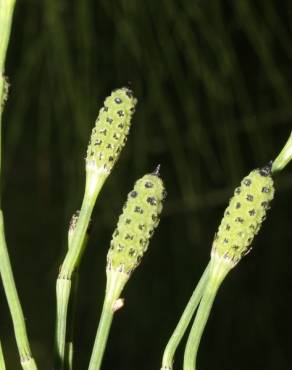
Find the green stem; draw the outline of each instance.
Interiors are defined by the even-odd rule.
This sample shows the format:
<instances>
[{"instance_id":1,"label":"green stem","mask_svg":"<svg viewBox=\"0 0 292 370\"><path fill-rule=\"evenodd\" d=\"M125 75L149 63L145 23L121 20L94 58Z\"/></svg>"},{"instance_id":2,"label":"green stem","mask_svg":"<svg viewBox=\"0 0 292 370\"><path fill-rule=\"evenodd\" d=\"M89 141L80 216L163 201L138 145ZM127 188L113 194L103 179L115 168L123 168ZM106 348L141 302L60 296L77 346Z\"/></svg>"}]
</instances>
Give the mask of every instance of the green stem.
<instances>
[{"instance_id":1,"label":"green stem","mask_svg":"<svg viewBox=\"0 0 292 370\"><path fill-rule=\"evenodd\" d=\"M76 268L72 275L71 282L71 287L72 293L69 299L68 308L68 320L69 328L67 336L66 334L65 355L65 361L64 366L65 370L73 370L74 341L74 327L76 310L77 302L77 295L79 279L79 270L80 269ZM69 228L68 237L68 248L71 249L71 244L72 238L74 234L78 218L78 214L74 214L71 221ZM85 250L89 237L89 230L88 228L83 242L82 250Z\"/></svg>"},{"instance_id":2,"label":"green stem","mask_svg":"<svg viewBox=\"0 0 292 370\"><path fill-rule=\"evenodd\" d=\"M0 0L0 173L1 171L1 140L2 116L4 104L5 86L5 76L4 78L6 56L11 30L12 21L15 4L15 0Z\"/></svg>"},{"instance_id":3,"label":"green stem","mask_svg":"<svg viewBox=\"0 0 292 370\"><path fill-rule=\"evenodd\" d=\"M68 334L66 339L65 352L65 367L64 365L65 370L72 370L73 366L73 358L74 346L73 342L74 336L74 327L76 308L77 300L77 296L79 277L79 271L77 270L73 273L72 278L72 283L71 288L72 292L71 296L69 300L68 311L68 321L69 327Z\"/></svg>"},{"instance_id":4,"label":"green stem","mask_svg":"<svg viewBox=\"0 0 292 370\"><path fill-rule=\"evenodd\" d=\"M11 29L13 13L15 5L15 0L0 0L0 68L1 74L4 70L4 68L6 57L7 51L11 30Z\"/></svg>"},{"instance_id":5,"label":"green stem","mask_svg":"<svg viewBox=\"0 0 292 370\"><path fill-rule=\"evenodd\" d=\"M204 292L193 324L187 342L185 350L184 359L184 365L183 370L196 370L196 361L198 349L204 329L206 325L215 297L220 286L223 280L227 274L230 270L230 266L222 259L218 259L212 258L210 267L209 278L206 284Z\"/></svg>"},{"instance_id":6,"label":"green stem","mask_svg":"<svg viewBox=\"0 0 292 370\"><path fill-rule=\"evenodd\" d=\"M87 176L85 194L83 200L76 227L66 255L58 276L56 289L57 309L56 325L55 348L55 370L63 370L66 359L65 348L66 350L66 332L68 308L71 288L71 280L73 272L77 269L84 250L85 245L84 241L96 199L100 191L105 180L105 176Z\"/></svg>"},{"instance_id":7,"label":"green stem","mask_svg":"<svg viewBox=\"0 0 292 370\"><path fill-rule=\"evenodd\" d=\"M71 287L71 280L64 278L59 277L57 280L56 292L57 298L57 303L56 301L57 307L56 325L55 360L55 369L62 369L65 363L66 335L66 323L69 299Z\"/></svg>"},{"instance_id":8,"label":"green stem","mask_svg":"<svg viewBox=\"0 0 292 370\"><path fill-rule=\"evenodd\" d=\"M107 270L107 284L105 297L101 316L90 361L89 368L88 370L99 370L102 362L103 356L106 346L113 317L115 310L114 306L122 291L129 277L128 275L114 270Z\"/></svg>"},{"instance_id":9,"label":"green stem","mask_svg":"<svg viewBox=\"0 0 292 370\"><path fill-rule=\"evenodd\" d=\"M27 336L25 321L19 299L14 280L11 266L9 256L7 250L6 242L4 232L4 227L3 214L0 210L0 272L4 288L10 311L13 323L16 340L21 362L22 368L29 370L37 369L35 362L31 354L30 348Z\"/></svg>"},{"instance_id":10,"label":"green stem","mask_svg":"<svg viewBox=\"0 0 292 370\"><path fill-rule=\"evenodd\" d=\"M21 364L23 369L32 370L37 369L35 362L31 354L27 336L25 322L13 276L5 239L3 215L2 211L0 209L0 272L13 323L16 340L20 357ZM2 126L2 116L5 99L5 90L7 87L4 74L5 70L5 64L7 51L11 30L12 20L15 4L15 0L0 0L0 174L1 172L1 162L2 142L1 138Z\"/></svg>"},{"instance_id":11,"label":"green stem","mask_svg":"<svg viewBox=\"0 0 292 370\"><path fill-rule=\"evenodd\" d=\"M0 341L0 370L6 370L5 362L1 343Z\"/></svg>"},{"instance_id":12,"label":"green stem","mask_svg":"<svg viewBox=\"0 0 292 370\"><path fill-rule=\"evenodd\" d=\"M291 132L289 137L288 140L280 153L274 161L272 165L272 172L277 172L283 170L285 166L289 163L292 158L292 132Z\"/></svg>"},{"instance_id":13,"label":"green stem","mask_svg":"<svg viewBox=\"0 0 292 370\"><path fill-rule=\"evenodd\" d=\"M162 362L161 370L172 370L173 366L174 359L175 353L180 342L182 338L185 333L188 326L201 299L206 283L208 279L208 275L210 266L210 262L206 268L190 299L170 339L169 340L164 352Z\"/></svg>"}]
</instances>

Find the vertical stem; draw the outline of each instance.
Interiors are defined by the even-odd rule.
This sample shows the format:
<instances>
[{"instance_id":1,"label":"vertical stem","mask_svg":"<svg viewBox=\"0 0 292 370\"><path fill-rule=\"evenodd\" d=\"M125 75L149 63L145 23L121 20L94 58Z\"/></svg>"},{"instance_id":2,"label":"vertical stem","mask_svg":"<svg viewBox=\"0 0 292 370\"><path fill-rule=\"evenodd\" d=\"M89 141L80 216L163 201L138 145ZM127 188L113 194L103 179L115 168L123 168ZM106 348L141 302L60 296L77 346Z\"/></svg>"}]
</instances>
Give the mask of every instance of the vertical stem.
<instances>
[{"instance_id":1,"label":"vertical stem","mask_svg":"<svg viewBox=\"0 0 292 370\"><path fill-rule=\"evenodd\" d=\"M92 355L89 366L89 370L96 370L100 369L106 345L108 338L111 325L113 318L114 313L113 308L113 302L105 299L104 303L98 329L96 336Z\"/></svg>"},{"instance_id":2,"label":"vertical stem","mask_svg":"<svg viewBox=\"0 0 292 370\"><path fill-rule=\"evenodd\" d=\"M68 310L68 322L69 326L68 335L66 335L65 354L65 362L64 366L65 370L72 370L73 368L73 363L74 345L73 341L74 337L74 326L76 310L77 295L79 278L79 271L77 270L73 273L71 282L72 282L71 288L72 292L70 299L69 297Z\"/></svg>"},{"instance_id":3,"label":"vertical stem","mask_svg":"<svg viewBox=\"0 0 292 370\"><path fill-rule=\"evenodd\" d=\"M11 29L13 13L15 5L15 0L0 0L0 21L1 19L0 26L0 71L3 72L5 63L8 45L11 31Z\"/></svg>"},{"instance_id":4,"label":"vertical stem","mask_svg":"<svg viewBox=\"0 0 292 370\"><path fill-rule=\"evenodd\" d=\"M4 232L4 224L2 211L0 209L0 272L13 323L16 340L20 357L21 364L23 369L32 370L37 369L35 362L31 354L27 336L25 322L19 299L14 280L6 243ZM4 106L6 83L4 73L7 50L10 36L13 13L15 4L15 0L0 0L0 175L1 173L2 131L2 115Z\"/></svg>"},{"instance_id":5,"label":"vertical stem","mask_svg":"<svg viewBox=\"0 0 292 370\"><path fill-rule=\"evenodd\" d=\"M209 278L206 284L205 289L197 313L188 338L185 350L184 359L184 365L183 370L196 370L196 362L198 349L204 329L206 325L216 294L223 280L230 269L230 265L226 264L224 260L216 259L212 258L210 267Z\"/></svg>"},{"instance_id":6,"label":"vertical stem","mask_svg":"<svg viewBox=\"0 0 292 370\"><path fill-rule=\"evenodd\" d=\"M5 362L1 343L0 341L0 370L6 370Z\"/></svg>"},{"instance_id":7,"label":"vertical stem","mask_svg":"<svg viewBox=\"0 0 292 370\"><path fill-rule=\"evenodd\" d=\"M71 281L71 285L72 293L68 303L68 318L69 328L67 336L66 334L65 352L64 369L67 370L73 370L74 341L74 326L76 309L77 299L77 294L79 279L79 271L77 266L72 275ZM68 247L70 250L72 238L74 234L79 214L77 211L72 217L70 223L68 233ZM83 243L82 249L84 250L87 244L89 237L89 229L88 227Z\"/></svg>"},{"instance_id":8,"label":"vertical stem","mask_svg":"<svg viewBox=\"0 0 292 370\"><path fill-rule=\"evenodd\" d=\"M105 297L101 316L98 328L92 353L88 370L99 370L101 365L109 334L110 329L113 318L114 312L115 312L114 305L116 301L119 297L123 288L128 280L129 276L125 274L118 271L112 270L107 270L107 284Z\"/></svg>"},{"instance_id":9,"label":"vertical stem","mask_svg":"<svg viewBox=\"0 0 292 370\"><path fill-rule=\"evenodd\" d=\"M56 312L57 310L56 321L55 356L55 369L63 369L65 362L65 353L66 345L65 347L66 339L65 341L66 335L66 322L70 292L71 288L71 280L66 279L59 276L57 280L57 284L56 289L57 300L56 305L57 303Z\"/></svg>"},{"instance_id":10,"label":"vertical stem","mask_svg":"<svg viewBox=\"0 0 292 370\"><path fill-rule=\"evenodd\" d=\"M180 342L189 324L200 301L207 282L210 265L209 263L206 268L190 299L170 339L169 340L164 352L162 362L161 370L172 370L173 366L174 358L175 353Z\"/></svg>"},{"instance_id":11,"label":"vertical stem","mask_svg":"<svg viewBox=\"0 0 292 370\"><path fill-rule=\"evenodd\" d=\"M4 224L2 211L0 211L0 272L2 279L4 288L10 311L13 323L16 340L20 357L22 368L32 370L37 368L31 353L27 335L25 322L17 291L14 280L11 266L6 244L4 233Z\"/></svg>"},{"instance_id":12,"label":"vertical stem","mask_svg":"<svg viewBox=\"0 0 292 370\"><path fill-rule=\"evenodd\" d=\"M5 69L5 63L7 51L11 30L12 20L15 3L15 0L0 0L0 174L1 172L1 156L2 152L1 147L2 115L4 106L5 84L5 79L4 75Z\"/></svg>"},{"instance_id":13,"label":"vertical stem","mask_svg":"<svg viewBox=\"0 0 292 370\"><path fill-rule=\"evenodd\" d=\"M76 227L66 255L58 276L56 287L57 311L56 324L55 347L55 370L63 370L66 359L66 333L68 309L71 289L71 281L73 272L77 269L84 250L85 245L84 241L97 196L100 191L105 179L102 175L94 179L89 178L86 184L86 189Z\"/></svg>"}]
</instances>

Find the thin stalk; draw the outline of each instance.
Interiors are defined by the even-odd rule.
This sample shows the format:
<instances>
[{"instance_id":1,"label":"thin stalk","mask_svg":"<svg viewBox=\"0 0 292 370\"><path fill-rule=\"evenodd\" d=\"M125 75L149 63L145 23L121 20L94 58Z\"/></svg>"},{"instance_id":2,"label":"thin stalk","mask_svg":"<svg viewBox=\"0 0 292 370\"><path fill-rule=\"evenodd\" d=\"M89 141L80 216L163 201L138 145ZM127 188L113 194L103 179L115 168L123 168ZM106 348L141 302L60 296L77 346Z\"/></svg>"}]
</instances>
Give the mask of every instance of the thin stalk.
<instances>
[{"instance_id":1,"label":"thin stalk","mask_svg":"<svg viewBox=\"0 0 292 370\"><path fill-rule=\"evenodd\" d=\"M184 365L183 370L196 370L196 362L198 349L204 329L206 325L215 297L220 286L223 280L227 274L230 270L230 266L222 259L218 259L212 258L210 268L208 281L207 281L203 295L193 324L188 338L185 350L184 359Z\"/></svg>"},{"instance_id":2,"label":"thin stalk","mask_svg":"<svg viewBox=\"0 0 292 370\"><path fill-rule=\"evenodd\" d=\"M0 341L0 370L6 370L5 362L1 343Z\"/></svg>"},{"instance_id":3,"label":"thin stalk","mask_svg":"<svg viewBox=\"0 0 292 370\"><path fill-rule=\"evenodd\" d=\"M4 74L5 70L5 63L7 51L11 30L12 21L15 4L15 0L0 0L0 173L1 171L1 137L2 119L2 115L4 106L5 90L5 78Z\"/></svg>"},{"instance_id":4,"label":"thin stalk","mask_svg":"<svg viewBox=\"0 0 292 370\"><path fill-rule=\"evenodd\" d=\"M188 326L191 320L204 292L205 286L208 280L208 275L210 267L210 262L209 262L190 299L170 339L169 340L164 352L162 362L161 370L172 370L173 366L174 358L177 348L180 343L182 338L185 333Z\"/></svg>"},{"instance_id":5,"label":"thin stalk","mask_svg":"<svg viewBox=\"0 0 292 370\"><path fill-rule=\"evenodd\" d=\"M68 313L68 322L69 326L68 335L66 336L65 353L65 370L72 370L73 368L73 363L74 345L73 341L74 337L74 332L75 318L76 310L77 296L79 277L79 272L78 270L73 273L72 278L72 282L71 286L72 292L71 296L69 300Z\"/></svg>"},{"instance_id":6,"label":"thin stalk","mask_svg":"<svg viewBox=\"0 0 292 370\"><path fill-rule=\"evenodd\" d=\"M20 357L20 361L23 369L32 370L37 369L35 362L31 354L26 329L25 322L23 314L15 284L5 238L4 229L3 213L0 209L0 272L1 276L13 323L15 336ZM15 0L0 0L0 172L1 174L2 131L2 115L4 107L7 84L4 73L5 73L5 64L7 51L11 30L12 21L15 4Z\"/></svg>"},{"instance_id":7,"label":"thin stalk","mask_svg":"<svg viewBox=\"0 0 292 370\"><path fill-rule=\"evenodd\" d=\"M4 232L4 227L3 214L0 210L0 272L2 280L12 319L13 323L15 336L20 357L21 363L23 369L32 370L37 369L35 362L31 354L30 348L27 335L25 322L17 291L14 280L10 261L9 256L7 250L6 242Z\"/></svg>"},{"instance_id":8,"label":"thin stalk","mask_svg":"<svg viewBox=\"0 0 292 370\"><path fill-rule=\"evenodd\" d=\"M272 171L273 173L276 172L283 170L286 165L291 161L292 157L292 132L291 132L289 137L288 140L278 156L277 157L273 162L272 167Z\"/></svg>"},{"instance_id":9,"label":"thin stalk","mask_svg":"<svg viewBox=\"0 0 292 370\"><path fill-rule=\"evenodd\" d=\"M129 275L122 273L118 271L107 269L107 281L106 292L101 316L97 332L93 349L88 370L99 370L101 365L109 334L110 329L114 314L116 310L115 308L115 304L119 297L129 277Z\"/></svg>"},{"instance_id":10,"label":"thin stalk","mask_svg":"<svg viewBox=\"0 0 292 370\"><path fill-rule=\"evenodd\" d=\"M66 336L65 353L65 370L72 370L73 368L74 342L73 344L74 336L74 329L75 319L77 300L77 295L79 279L79 270L78 268L73 272L71 280L72 284L71 286L72 292L71 296L69 300L68 313L68 320L69 326L68 335ZM75 229L78 218L78 215L73 215L69 229L68 238L68 247L70 250L71 242ZM88 229L82 247L83 251L86 247L89 237L89 231Z\"/></svg>"},{"instance_id":11,"label":"thin stalk","mask_svg":"<svg viewBox=\"0 0 292 370\"><path fill-rule=\"evenodd\" d=\"M71 281L64 278L59 277L57 280L56 292L57 296L57 300L56 305L57 303L56 329L56 333L55 364L55 369L62 369L65 363L65 359L66 339L65 341L66 335L66 323L68 307L70 293L71 287Z\"/></svg>"},{"instance_id":12,"label":"thin stalk","mask_svg":"<svg viewBox=\"0 0 292 370\"><path fill-rule=\"evenodd\" d=\"M105 179L103 175L99 177L91 177L87 180L85 192L75 231L63 263L60 270L56 286L57 310L56 324L55 347L55 370L62 370L64 367L66 356L65 352L66 346L66 333L68 309L71 289L71 281L73 272L77 269L84 250L85 245L84 241L96 199L101 189Z\"/></svg>"},{"instance_id":13,"label":"thin stalk","mask_svg":"<svg viewBox=\"0 0 292 370\"><path fill-rule=\"evenodd\" d=\"M15 0L0 0L0 71L3 72L5 63L8 45L11 31L12 20L15 4Z\"/></svg>"}]
</instances>

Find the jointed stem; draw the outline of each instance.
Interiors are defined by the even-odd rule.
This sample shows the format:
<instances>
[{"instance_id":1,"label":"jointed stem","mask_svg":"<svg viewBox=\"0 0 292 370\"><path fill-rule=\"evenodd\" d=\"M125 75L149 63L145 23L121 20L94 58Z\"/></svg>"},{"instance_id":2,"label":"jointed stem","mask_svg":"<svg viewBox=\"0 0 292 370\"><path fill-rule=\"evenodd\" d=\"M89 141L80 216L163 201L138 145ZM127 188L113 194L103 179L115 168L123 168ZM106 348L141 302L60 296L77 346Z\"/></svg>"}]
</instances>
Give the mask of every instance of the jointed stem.
<instances>
[{"instance_id":1,"label":"jointed stem","mask_svg":"<svg viewBox=\"0 0 292 370\"><path fill-rule=\"evenodd\" d=\"M4 233L4 224L2 211L0 211L0 272L12 319L14 328L15 335L21 362L23 369L27 369L32 370L37 368L31 353L27 335L25 322L17 291L13 277L9 256L7 250L5 238Z\"/></svg>"},{"instance_id":2,"label":"jointed stem","mask_svg":"<svg viewBox=\"0 0 292 370\"><path fill-rule=\"evenodd\" d=\"M223 280L230 269L228 265L226 265L224 261L216 260L211 259L211 262L208 281L207 281L203 295L194 322L192 326L186 346L185 350L184 359L184 365L183 370L196 370L196 361L199 344L210 313L216 294Z\"/></svg>"},{"instance_id":3,"label":"jointed stem","mask_svg":"<svg viewBox=\"0 0 292 370\"><path fill-rule=\"evenodd\" d=\"M55 343L56 351L55 356L56 360L55 365L55 370L62 370L64 366L67 357L65 353L66 347L66 331L68 310L71 288L71 280L73 272L77 269L85 246L84 241L96 199L104 182L105 178L101 176L100 178L95 178L94 187L92 186L92 182L86 184L86 189L81 209L78 218L77 224L65 258L60 270L59 276L58 276L56 289L57 301L56 333Z\"/></svg>"},{"instance_id":4,"label":"jointed stem","mask_svg":"<svg viewBox=\"0 0 292 370\"><path fill-rule=\"evenodd\" d=\"M76 308L77 296L79 276L79 271L77 270L73 273L71 283L72 283L71 288L72 292L68 305L68 318L69 328L67 336L66 334L65 355L65 370L72 370L73 368L73 361L74 347L73 343L74 335L74 330L75 318Z\"/></svg>"},{"instance_id":5,"label":"jointed stem","mask_svg":"<svg viewBox=\"0 0 292 370\"><path fill-rule=\"evenodd\" d=\"M208 278L210 263L209 263L206 268L190 299L176 327L165 349L163 356L161 370L171 370L173 366L174 359L175 353L180 342L189 324L200 301Z\"/></svg>"},{"instance_id":6,"label":"jointed stem","mask_svg":"<svg viewBox=\"0 0 292 370\"><path fill-rule=\"evenodd\" d=\"M6 243L4 231L4 224L2 211L0 209L0 272L12 319L17 344L21 362L23 369L32 370L37 368L33 358L31 354L26 331L25 322L18 295L15 284L8 253ZM1 138L2 124L2 116L7 85L4 74L6 55L10 36L13 12L14 12L15 0L0 0L0 174L1 172L1 146L2 142Z\"/></svg>"},{"instance_id":7,"label":"jointed stem","mask_svg":"<svg viewBox=\"0 0 292 370\"><path fill-rule=\"evenodd\" d=\"M129 277L129 276L123 273L117 271L111 270L107 270L107 282L106 293L105 297L101 316L97 332L88 370L99 370L102 362L103 356L108 338L109 333L115 310L114 305L121 293L121 292Z\"/></svg>"},{"instance_id":8,"label":"jointed stem","mask_svg":"<svg viewBox=\"0 0 292 370\"><path fill-rule=\"evenodd\" d=\"M68 320L69 328L66 336L65 351L64 370L73 370L74 339L74 327L75 317L77 298L77 294L79 278L79 271L78 266L73 273L71 279L71 285L72 293L69 299L67 311L68 311ZM68 247L70 250L73 236L75 231L78 218L80 212L76 212L72 217L70 223L68 234ZM82 250L84 250L87 244L89 236L89 230L88 228L83 242ZM66 317L62 321L66 322Z\"/></svg>"}]
</instances>

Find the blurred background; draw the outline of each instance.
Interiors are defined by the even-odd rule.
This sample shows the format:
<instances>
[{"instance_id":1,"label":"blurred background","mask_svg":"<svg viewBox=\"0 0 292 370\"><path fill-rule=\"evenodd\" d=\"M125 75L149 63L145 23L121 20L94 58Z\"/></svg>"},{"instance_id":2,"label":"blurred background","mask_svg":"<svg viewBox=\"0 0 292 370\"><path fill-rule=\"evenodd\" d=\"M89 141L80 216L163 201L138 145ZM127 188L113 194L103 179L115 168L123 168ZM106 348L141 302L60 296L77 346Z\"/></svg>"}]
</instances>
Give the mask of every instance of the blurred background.
<instances>
[{"instance_id":1,"label":"blurred background","mask_svg":"<svg viewBox=\"0 0 292 370\"><path fill-rule=\"evenodd\" d=\"M104 98L114 89L130 82L139 101L128 142L95 207L91 239L82 262L75 339L75 370L87 369L103 299L105 282L105 260L110 239L126 196L136 179L151 171L160 163L168 194L161 222L143 262L124 291L125 307L116 315L103 365L103 369L132 370L159 369L164 348L208 260L213 237L233 189L251 169L264 165L276 156L290 134L292 114L292 2L272 0L202 1L178 0L135 0L98 1L18 0L16 8L6 70L11 82L10 96L4 115L4 149L3 206L6 218L6 235L19 292L22 301L33 352L42 370L51 369L55 314L55 280L66 249L67 229L72 214L81 206L84 182L84 160L90 133ZM253 250L228 277L219 292L200 347L198 368L219 370L292 369L291 341L292 319L290 304L292 300L291 235L292 165L276 177L277 193L269 216L255 242ZM0 294L0 332L9 369L20 369L11 322L2 288ZM176 369L182 369L183 343L176 359Z\"/></svg>"}]
</instances>

